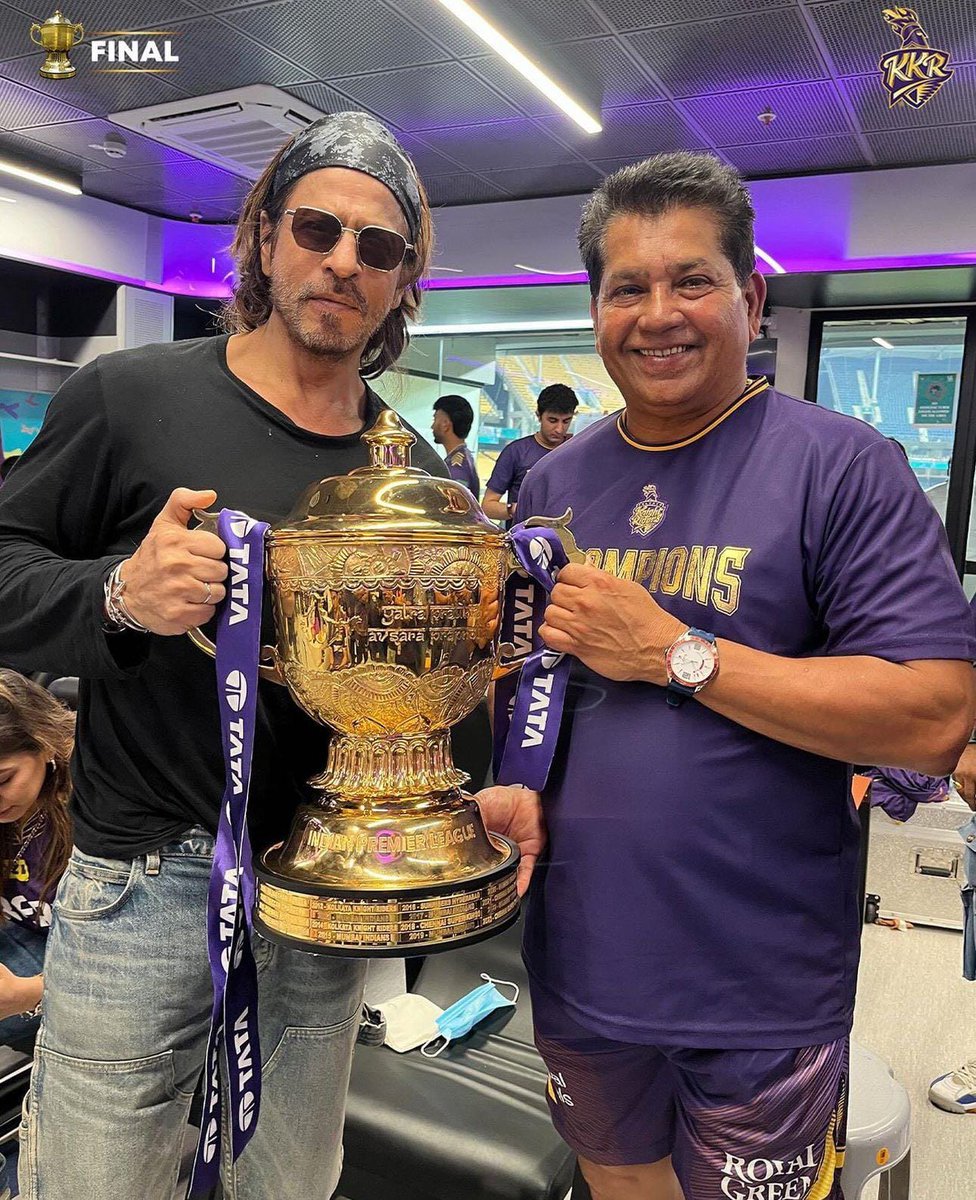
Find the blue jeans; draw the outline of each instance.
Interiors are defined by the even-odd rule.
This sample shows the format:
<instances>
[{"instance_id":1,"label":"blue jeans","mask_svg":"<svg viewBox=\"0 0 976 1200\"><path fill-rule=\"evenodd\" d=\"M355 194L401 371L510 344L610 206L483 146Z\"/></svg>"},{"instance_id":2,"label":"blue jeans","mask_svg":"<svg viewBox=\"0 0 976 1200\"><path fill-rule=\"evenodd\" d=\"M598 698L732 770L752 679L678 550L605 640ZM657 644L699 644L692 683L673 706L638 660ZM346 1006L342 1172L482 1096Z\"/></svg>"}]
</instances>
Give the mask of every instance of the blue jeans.
<instances>
[{"instance_id":1,"label":"blue jeans","mask_svg":"<svg viewBox=\"0 0 976 1200\"><path fill-rule=\"evenodd\" d=\"M21 1138L19 1181L24 1200L173 1200L188 1112L203 1066L212 1002L212 988L206 944L206 902L214 839L202 830L191 830L184 839L131 861L96 858L74 851L56 896L46 962L44 1006ZM317 956L289 950L254 937L259 979L263 1096L257 1131L235 1165L228 1161L229 1133L224 1131L222 1173L227 1200L280 1200L331 1196L340 1175L342 1123L353 1048L358 1029L365 961Z\"/></svg>"},{"instance_id":2,"label":"blue jeans","mask_svg":"<svg viewBox=\"0 0 976 1200\"><path fill-rule=\"evenodd\" d=\"M43 972L47 937L47 930L41 931L16 921L8 919L0 929L0 962L16 975L23 977L33 976ZM15 1045L32 1039L39 1025L39 1018L31 1018L16 1014L0 1021L0 1044Z\"/></svg>"}]
</instances>

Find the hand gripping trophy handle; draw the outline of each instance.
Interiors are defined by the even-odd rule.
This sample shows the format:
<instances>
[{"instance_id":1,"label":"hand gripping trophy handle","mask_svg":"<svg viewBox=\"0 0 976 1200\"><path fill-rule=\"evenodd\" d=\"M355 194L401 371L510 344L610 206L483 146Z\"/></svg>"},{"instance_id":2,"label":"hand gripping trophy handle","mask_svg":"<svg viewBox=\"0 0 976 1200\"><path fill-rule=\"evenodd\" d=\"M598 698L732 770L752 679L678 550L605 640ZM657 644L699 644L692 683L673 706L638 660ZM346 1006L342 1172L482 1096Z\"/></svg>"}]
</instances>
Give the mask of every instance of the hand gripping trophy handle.
<instances>
[{"instance_id":1,"label":"hand gripping trophy handle","mask_svg":"<svg viewBox=\"0 0 976 1200\"><path fill-rule=\"evenodd\" d=\"M269 645L263 645L260 650L261 663L258 668L260 677L286 687L286 680L280 668L276 647ZM216 657L216 646L198 627L188 631L188 636L191 642L210 657ZM217 520L219 514L195 509L192 514L199 522L198 528L217 535Z\"/></svg>"}]
</instances>

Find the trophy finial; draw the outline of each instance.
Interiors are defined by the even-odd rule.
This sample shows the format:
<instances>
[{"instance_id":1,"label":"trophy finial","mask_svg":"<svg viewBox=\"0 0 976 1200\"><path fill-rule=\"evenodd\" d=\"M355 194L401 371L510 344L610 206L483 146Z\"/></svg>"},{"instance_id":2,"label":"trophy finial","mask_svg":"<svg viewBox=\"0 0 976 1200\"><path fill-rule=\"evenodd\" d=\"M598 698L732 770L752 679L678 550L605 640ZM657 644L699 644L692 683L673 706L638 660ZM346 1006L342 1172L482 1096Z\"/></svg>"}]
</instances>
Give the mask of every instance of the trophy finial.
<instances>
[{"instance_id":1,"label":"trophy finial","mask_svg":"<svg viewBox=\"0 0 976 1200\"><path fill-rule=\"evenodd\" d=\"M372 428L365 432L362 437L369 447L371 466L397 467L410 467L411 463L410 448L417 440L414 434L404 427L396 413L390 409L383 409Z\"/></svg>"}]
</instances>

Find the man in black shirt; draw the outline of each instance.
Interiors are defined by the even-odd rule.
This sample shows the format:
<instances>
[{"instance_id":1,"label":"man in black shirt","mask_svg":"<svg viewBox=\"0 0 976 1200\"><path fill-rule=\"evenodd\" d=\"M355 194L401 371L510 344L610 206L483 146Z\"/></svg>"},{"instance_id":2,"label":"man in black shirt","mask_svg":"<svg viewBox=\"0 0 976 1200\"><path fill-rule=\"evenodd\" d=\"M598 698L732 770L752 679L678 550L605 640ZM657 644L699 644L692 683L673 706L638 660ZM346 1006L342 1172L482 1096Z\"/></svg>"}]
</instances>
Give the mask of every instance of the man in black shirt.
<instances>
[{"instance_id":1,"label":"man in black shirt","mask_svg":"<svg viewBox=\"0 0 976 1200\"><path fill-rule=\"evenodd\" d=\"M285 517L309 483L367 463L360 437L383 406L366 382L394 363L407 342L406 321L416 315L432 243L429 207L412 164L388 131L364 113L343 113L318 121L284 146L253 187L240 216L234 246L240 281L225 317L231 336L117 352L80 369L57 393L41 432L0 494L0 659L14 666L81 677L73 803L76 849L58 896L45 967L46 993L21 1164L21 1189L27 1200L58 1200L85 1195L161 1200L172 1195L187 1112L203 1065L212 996L206 941L207 890L223 777L213 665L181 633L209 622L225 592L225 547L215 535L191 527L192 508L219 505L271 522ZM225 1188L239 1200L330 1195L338 1179L345 1089L358 1021L364 963L292 952L255 938L265 1085L257 1131L234 1165L223 1159ZM252 841L258 851L285 834L306 779L324 763L328 732L305 716L282 689L261 683L250 803ZM419 440L413 462L434 474L446 473L436 453Z\"/></svg>"}]
</instances>

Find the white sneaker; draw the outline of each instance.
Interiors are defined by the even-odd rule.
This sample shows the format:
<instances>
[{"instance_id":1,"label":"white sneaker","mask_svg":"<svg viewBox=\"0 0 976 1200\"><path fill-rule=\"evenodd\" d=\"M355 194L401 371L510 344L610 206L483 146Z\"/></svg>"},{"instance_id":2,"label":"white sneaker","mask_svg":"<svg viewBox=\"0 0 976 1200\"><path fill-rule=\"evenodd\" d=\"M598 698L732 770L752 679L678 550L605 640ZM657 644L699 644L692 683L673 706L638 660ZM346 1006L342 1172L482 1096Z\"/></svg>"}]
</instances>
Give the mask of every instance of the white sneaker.
<instances>
[{"instance_id":1,"label":"white sneaker","mask_svg":"<svg viewBox=\"0 0 976 1200\"><path fill-rule=\"evenodd\" d=\"M976 1114L976 1059L972 1059L957 1070L939 1077L932 1082L929 1089L929 1100L935 1106L946 1111L959 1114L970 1113Z\"/></svg>"}]
</instances>

